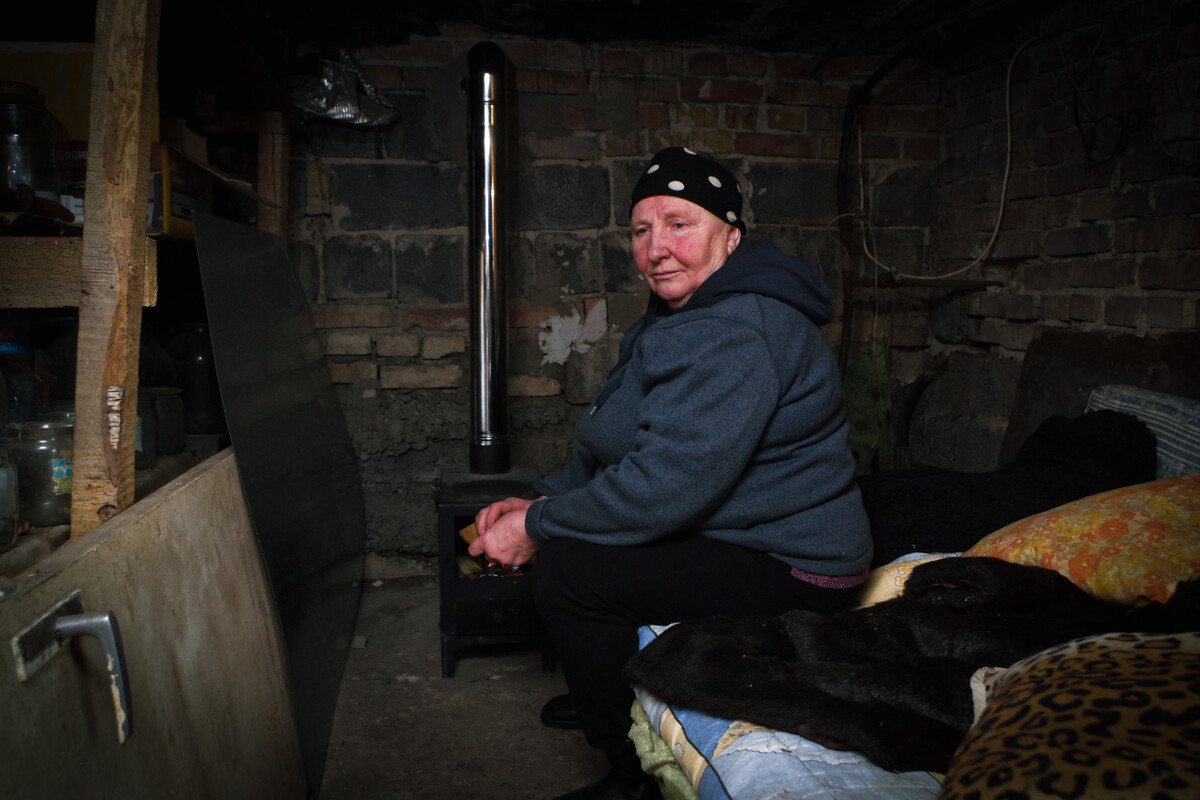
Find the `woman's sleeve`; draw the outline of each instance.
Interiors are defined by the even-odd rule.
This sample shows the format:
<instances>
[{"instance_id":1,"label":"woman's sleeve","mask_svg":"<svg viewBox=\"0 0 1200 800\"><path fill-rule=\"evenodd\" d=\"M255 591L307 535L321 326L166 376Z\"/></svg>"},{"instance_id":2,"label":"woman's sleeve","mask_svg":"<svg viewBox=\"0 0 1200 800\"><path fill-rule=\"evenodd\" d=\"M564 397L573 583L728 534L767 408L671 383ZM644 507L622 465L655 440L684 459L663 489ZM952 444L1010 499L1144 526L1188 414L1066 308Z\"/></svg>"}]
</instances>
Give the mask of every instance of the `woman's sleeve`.
<instances>
[{"instance_id":1,"label":"woman's sleeve","mask_svg":"<svg viewBox=\"0 0 1200 800\"><path fill-rule=\"evenodd\" d=\"M622 461L603 470L584 485L533 504L526 515L526 532L539 544L560 536L613 544L636 544L697 527L728 496L750 461L777 402L779 381L762 338L754 329L737 321L707 317L647 331L643 344L653 355L631 371L630 379L641 382L646 396L638 408L634 446Z\"/></svg>"}]
</instances>

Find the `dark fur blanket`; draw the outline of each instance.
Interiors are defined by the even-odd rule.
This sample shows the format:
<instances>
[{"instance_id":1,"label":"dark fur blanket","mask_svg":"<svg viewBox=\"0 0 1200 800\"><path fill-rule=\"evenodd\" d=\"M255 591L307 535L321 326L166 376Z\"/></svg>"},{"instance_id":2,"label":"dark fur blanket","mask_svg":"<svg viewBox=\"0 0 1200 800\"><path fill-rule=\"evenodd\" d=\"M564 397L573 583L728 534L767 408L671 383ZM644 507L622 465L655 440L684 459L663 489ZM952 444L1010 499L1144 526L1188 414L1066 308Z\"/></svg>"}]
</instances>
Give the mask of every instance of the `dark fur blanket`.
<instances>
[{"instance_id":1,"label":"dark fur blanket","mask_svg":"<svg viewBox=\"0 0 1200 800\"><path fill-rule=\"evenodd\" d=\"M1195 625L1197 582L1175 594L1191 603L1130 607L1097 600L1054 571L986 558L953 557L916 566L900 598L826 617L807 611L792 611L773 618L682 623L671 627L626 664L625 678L665 702L727 719L738 719L792 732L834 748L856 750L885 769L945 771L955 748L972 724L973 708L969 680L979 666L1006 666L1057 643L1102 632L1186 630Z\"/></svg>"},{"instance_id":2,"label":"dark fur blanket","mask_svg":"<svg viewBox=\"0 0 1200 800\"><path fill-rule=\"evenodd\" d=\"M934 468L914 468L860 476L858 482L871 526L876 551L871 566L880 566L910 552L962 552L993 531L1028 516L1103 491L1153 480L1156 475L1156 441L1152 432L1134 416L1110 410L1089 412L1073 419L1060 416L1049 417L1023 443L1014 461L993 472L970 473Z\"/></svg>"}]
</instances>

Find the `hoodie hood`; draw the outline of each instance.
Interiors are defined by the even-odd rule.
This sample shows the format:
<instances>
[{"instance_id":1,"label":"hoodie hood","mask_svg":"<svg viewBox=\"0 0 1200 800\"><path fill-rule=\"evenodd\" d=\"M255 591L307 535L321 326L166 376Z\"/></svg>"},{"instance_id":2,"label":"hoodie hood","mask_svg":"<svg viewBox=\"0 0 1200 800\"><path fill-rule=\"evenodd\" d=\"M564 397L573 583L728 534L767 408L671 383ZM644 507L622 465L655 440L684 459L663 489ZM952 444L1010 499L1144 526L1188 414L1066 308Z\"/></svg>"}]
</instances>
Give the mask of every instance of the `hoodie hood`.
<instances>
[{"instance_id":1,"label":"hoodie hood","mask_svg":"<svg viewBox=\"0 0 1200 800\"><path fill-rule=\"evenodd\" d=\"M663 299L651 293L646 313L627 332L621 341L618 360L590 409L592 414L616 390L620 382L614 379L632 357L636 343L645 331L658 320L684 311L710 307L726 297L742 294L757 294L781 301L797 309L819 327L832 321L834 313L829 290L819 271L810 263L782 254L771 241L743 239L738 247L718 270L700 285L682 308L674 313Z\"/></svg>"},{"instance_id":2,"label":"hoodie hood","mask_svg":"<svg viewBox=\"0 0 1200 800\"><path fill-rule=\"evenodd\" d=\"M826 325L835 318L829 290L819 271L812 264L783 254L771 241L743 239L741 243L720 268L701 284L683 307L674 313L709 307L729 296L741 294L757 294L783 302L795 308L818 326ZM647 323L672 314L664 300L652 294L647 313Z\"/></svg>"}]
</instances>

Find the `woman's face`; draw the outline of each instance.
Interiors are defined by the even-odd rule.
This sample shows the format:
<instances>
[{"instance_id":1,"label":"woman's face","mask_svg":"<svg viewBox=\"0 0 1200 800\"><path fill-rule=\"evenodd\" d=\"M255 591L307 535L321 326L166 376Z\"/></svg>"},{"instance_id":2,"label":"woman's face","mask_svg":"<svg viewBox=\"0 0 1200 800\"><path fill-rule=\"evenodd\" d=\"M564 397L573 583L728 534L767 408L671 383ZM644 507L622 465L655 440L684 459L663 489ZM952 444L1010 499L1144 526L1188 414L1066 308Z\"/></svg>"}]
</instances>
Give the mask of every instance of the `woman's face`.
<instances>
[{"instance_id":1,"label":"woman's face","mask_svg":"<svg viewBox=\"0 0 1200 800\"><path fill-rule=\"evenodd\" d=\"M737 227L726 223L702 207L682 198L666 196L652 196L643 199L634 206L631 217L634 258L639 271L654 293L663 299L673 311L681 308L705 280L721 267L740 242L741 232Z\"/></svg>"}]
</instances>

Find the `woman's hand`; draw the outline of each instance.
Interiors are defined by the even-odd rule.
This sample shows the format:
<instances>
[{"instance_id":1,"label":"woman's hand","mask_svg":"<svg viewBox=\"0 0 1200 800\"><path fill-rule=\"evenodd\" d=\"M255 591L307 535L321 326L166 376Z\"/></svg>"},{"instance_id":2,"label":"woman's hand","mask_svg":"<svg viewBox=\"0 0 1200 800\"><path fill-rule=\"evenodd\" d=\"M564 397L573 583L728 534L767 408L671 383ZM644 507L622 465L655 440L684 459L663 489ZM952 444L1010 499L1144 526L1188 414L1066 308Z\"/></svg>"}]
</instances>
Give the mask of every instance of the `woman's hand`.
<instances>
[{"instance_id":1,"label":"woman's hand","mask_svg":"<svg viewBox=\"0 0 1200 800\"><path fill-rule=\"evenodd\" d=\"M526 510L535 501L518 498L508 498L489 505L477 514L476 523L479 536L470 546L468 551L471 556L485 555L490 559L505 566L518 567L528 563L541 547L529 538L525 531Z\"/></svg>"},{"instance_id":2,"label":"woman's hand","mask_svg":"<svg viewBox=\"0 0 1200 800\"><path fill-rule=\"evenodd\" d=\"M514 511L524 511L535 501L521 498L509 497L509 498L492 503L477 513L475 520L478 532L481 536L487 533L492 524L500 517L506 513Z\"/></svg>"}]
</instances>

